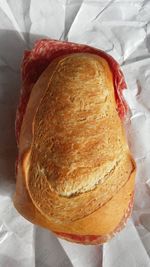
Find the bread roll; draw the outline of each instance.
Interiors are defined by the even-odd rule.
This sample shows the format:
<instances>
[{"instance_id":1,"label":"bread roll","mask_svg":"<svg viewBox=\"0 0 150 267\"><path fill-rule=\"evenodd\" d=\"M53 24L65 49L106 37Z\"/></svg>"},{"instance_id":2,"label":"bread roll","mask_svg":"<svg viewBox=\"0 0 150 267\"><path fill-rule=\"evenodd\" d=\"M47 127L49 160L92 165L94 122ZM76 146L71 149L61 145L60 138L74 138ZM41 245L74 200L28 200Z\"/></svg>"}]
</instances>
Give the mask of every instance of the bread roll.
<instances>
[{"instance_id":1,"label":"bread roll","mask_svg":"<svg viewBox=\"0 0 150 267\"><path fill-rule=\"evenodd\" d=\"M32 89L30 97L23 120L19 141L19 159L16 190L14 201L15 206L20 213L31 222L47 228L54 232L61 237L76 242L87 244L91 244L102 243L106 241L118 231L122 228L131 212L133 200L135 169L135 164L128 147L125 135L123 124L116 109L116 105L112 72L105 58L89 53L77 53L58 57L53 60L42 74Z\"/></svg>"}]
</instances>

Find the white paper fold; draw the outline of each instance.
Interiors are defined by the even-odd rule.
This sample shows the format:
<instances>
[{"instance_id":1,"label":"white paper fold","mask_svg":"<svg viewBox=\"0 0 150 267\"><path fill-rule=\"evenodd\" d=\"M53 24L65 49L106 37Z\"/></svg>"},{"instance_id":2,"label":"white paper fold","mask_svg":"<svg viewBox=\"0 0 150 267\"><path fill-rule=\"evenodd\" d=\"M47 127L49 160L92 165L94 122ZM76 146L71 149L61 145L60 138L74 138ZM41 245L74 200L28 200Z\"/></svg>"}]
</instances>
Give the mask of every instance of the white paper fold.
<instances>
[{"instance_id":1,"label":"white paper fold","mask_svg":"<svg viewBox=\"0 0 150 267\"><path fill-rule=\"evenodd\" d=\"M104 246L103 253L104 254L103 261L103 267L107 266L108 267L113 267L111 266L120 267L124 267L128 266L137 267L148 267L150 266L150 262L149 257L135 228L132 222L130 221L129 221L126 228L122 230L122 232Z\"/></svg>"},{"instance_id":2,"label":"white paper fold","mask_svg":"<svg viewBox=\"0 0 150 267\"><path fill-rule=\"evenodd\" d=\"M99 0L47 0L43 1L37 0L0 0L0 204L0 267L68 267L72 266L77 267L101 267L150 267L150 144L149 140L150 126L150 23L150 1L138 0L127 1L123 0ZM16 107L20 88L20 66L24 49L31 48L35 40L41 37L46 37L85 43L103 49L115 57L122 66L129 89L124 92L125 97L131 110L131 116L127 124L127 133L129 145L137 164L137 172L135 192L135 202L132 220L128 222L126 228L113 239L102 247L98 246L82 246L58 239L48 231L34 226L19 215L12 205L12 196L15 188L14 163L17 151L15 142L14 125Z\"/></svg>"},{"instance_id":3,"label":"white paper fold","mask_svg":"<svg viewBox=\"0 0 150 267\"><path fill-rule=\"evenodd\" d=\"M90 245L86 246L77 244L73 244L68 242L64 240L59 239L59 241L63 247L65 251L70 259L74 267L80 267L84 266L89 267L97 267L101 266L102 262L103 255L102 248L103 250L102 246L92 246Z\"/></svg>"}]
</instances>

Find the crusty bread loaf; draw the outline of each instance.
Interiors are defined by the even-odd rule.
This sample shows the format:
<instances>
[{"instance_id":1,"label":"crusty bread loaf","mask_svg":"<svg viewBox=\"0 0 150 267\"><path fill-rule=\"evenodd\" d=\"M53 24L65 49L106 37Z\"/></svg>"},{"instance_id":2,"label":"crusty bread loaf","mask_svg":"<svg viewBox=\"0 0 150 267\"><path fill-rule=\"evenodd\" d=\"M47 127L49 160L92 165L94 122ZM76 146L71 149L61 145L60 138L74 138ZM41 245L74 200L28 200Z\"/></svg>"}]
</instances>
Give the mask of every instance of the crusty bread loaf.
<instances>
[{"instance_id":1,"label":"crusty bread loaf","mask_svg":"<svg viewBox=\"0 0 150 267\"><path fill-rule=\"evenodd\" d=\"M103 242L118 229L124 215L128 209L134 189L135 165L128 148L122 123L116 110L116 104L114 94L113 77L109 66L106 60L96 55L85 53L80 53L61 57L54 60L43 73L33 88L23 121L19 143L19 164L18 168L16 192L14 199L14 203L19 212L25 217L34 223L38 224L58 233L65 233L77 235L93 235L100 236L98 243Z\"/></svg>"}]
</instances>

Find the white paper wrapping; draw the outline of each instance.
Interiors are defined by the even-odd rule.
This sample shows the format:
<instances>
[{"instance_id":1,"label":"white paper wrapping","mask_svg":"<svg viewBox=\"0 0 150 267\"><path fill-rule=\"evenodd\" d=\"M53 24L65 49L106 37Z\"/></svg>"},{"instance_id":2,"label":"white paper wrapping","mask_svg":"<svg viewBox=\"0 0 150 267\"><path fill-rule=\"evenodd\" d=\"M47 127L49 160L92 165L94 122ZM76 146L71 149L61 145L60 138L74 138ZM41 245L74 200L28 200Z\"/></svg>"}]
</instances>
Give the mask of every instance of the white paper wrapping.
<instances>
[{"instance_id":1,"label":"white paper wrapping","mask_svg":"<svg viewBox=\"0 0 150 267\"><path fill-rule=\"evenodd\" d=\"M83 267L129 267L150 267L150 140L150 34L150 1L140 0L104 0L42 0L0 0L0 267ZM126 99L131 110L131 116L127 124L127 134L129 145L137 164L137 172L135 194L135 204L132 218L128 222L126 228L108 243L103 246L85 246L74 244L58 239L48 231L33 225L20 216L13 206L12 196L15 189L14 164L17 151L15 142L14 125L16 107L20 88L20 65L24 49L32 48L34 41L42 37L46 37L88 44L104 50L111 54L121 64L129 88L124 93Z\"/></svg>"}]
</instances>

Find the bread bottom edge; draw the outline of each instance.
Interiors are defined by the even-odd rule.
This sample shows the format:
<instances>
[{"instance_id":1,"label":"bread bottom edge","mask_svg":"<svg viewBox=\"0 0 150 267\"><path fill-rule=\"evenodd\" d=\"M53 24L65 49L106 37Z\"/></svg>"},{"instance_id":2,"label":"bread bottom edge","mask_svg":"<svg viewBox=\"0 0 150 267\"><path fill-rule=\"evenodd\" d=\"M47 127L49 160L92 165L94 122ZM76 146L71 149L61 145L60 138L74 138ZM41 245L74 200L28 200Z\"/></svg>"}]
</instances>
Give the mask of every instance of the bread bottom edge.
<instances>
[{"instance_id":1,"label":"bread bottom edge","mask_svg":"<svg viewBox=\"0 0 150 267\"><path fill-rule=\"evenodd\" d=\"M55 232L53 232L57 237L68 241L71 242L86 245L100 245L107 242L107 241L111 239L125 227L127 223L127 221L131 215L133 207L134 191L131 196L131 199L129 203L128 207L123 216L122 219L115 229L113 231L106 235L99 235L101 236L95 235L77 235L69 233Z\"/></svg>"}]
</instances>

